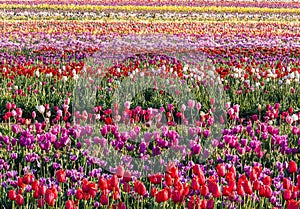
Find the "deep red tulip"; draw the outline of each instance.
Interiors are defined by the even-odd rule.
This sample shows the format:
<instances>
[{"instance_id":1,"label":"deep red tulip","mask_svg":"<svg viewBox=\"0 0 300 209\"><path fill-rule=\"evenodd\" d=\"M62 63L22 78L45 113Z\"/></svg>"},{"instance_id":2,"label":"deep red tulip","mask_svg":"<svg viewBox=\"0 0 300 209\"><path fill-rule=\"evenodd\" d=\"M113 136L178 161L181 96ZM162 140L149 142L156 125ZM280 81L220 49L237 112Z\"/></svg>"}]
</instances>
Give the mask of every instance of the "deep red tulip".
<instances>
[{"instance_id":1,"label":"deep red tulip","mask_svg":"<svg viewBox=\"0 0 300 209\"><path fill-rule=\"evenodd\" d=\"M287 205L287 209L299 209L300 203L300 201L292 200L288 200Z\"/></svg>"},{"instance_id":2,"label":"deep red tulip","mask_svg":"<svg viewBox=\"0 0 300 209\"><path fill-rule=\"evenodd\" d=\"M97 194L98 189L97 188L97 184L93 182L91 182L88 184L89 188L89 192L88 193L92 196L90 197L95 198Z\"/></svg>"},{"instance_id":3,"label":"deep red tulip","mask_svg":"<svg viewBox=\"0 0 300 209\"><path fill-rule=\"evenodd\" d=\"M260 181L256 180L253 182L253 190L258 191L260 189L261 185L260 186Z\"/></svg>"},{"instance_id":4,"label":"deep red tulip","mask_svg":"<svg viewBox=\"0 0 300 209\"><path fill-rule=\"evenodd\" d=\"M160 184L162 180L162 175L160 174L155 174L153 175L149 175L148 177L149 181L153 184Z\"/></svg>"},{"instance_id":5,"label":"deep red tulip","mask_svg":"<svg viewBox=\"0 0 300 209\"><path fill-rule=\"evenodd\" d=\"M123 176L123 180L128 183L129 182L131 181L131 173L129 171L125 171Z\"/></svg>"},{"instance_id":6,"label":"deep red tulip","mask_svg":"<svg viewBox=\"0 0 300 209\"><path fill-rule=\"evenodd\" d=\"M40 198L39 191L38 190L34 190L33 194L33 198L37 199Z\"/></svg>"},{"instance_id":7,"label":"deep red tulip","mask_svg":"<svg viewBox=\"0 0 300 209\"><path fill-rule=\"evenodd\" d=\"M15 200L17 195L15 190L9 190L8 195L9 200L13 201L14 200Z\"/></svg>"},{"instance_id":8,"label":"deep red tulip","mask_svg":"<svg viewBox=\"0 0 300 209\"><path fill-rule=\"evenodd\" d=\"M289 179L287 178L283 178L283 188L286 189L290 189L291 184Z\"/></svg>"},{"instance_id":9,"label":"deep red tulip","mask_svg":"<svg viewBox=\"0 0 300 209\"><path fill-rule=\"evenodd\" d=\"M98 186L103 192L103 190L107 190L108 188L107 181L104 177L100 177L98 181Z\"/></svg>"},{"instance_id":10,"label":"deep red tulip","mask_svg":"<svg viewBox=\"0 0 300 209\"><path fill-rule=\"evenodd\" d=\"M125 182L123 185L123 191L127 192L128 194L131 190L131 187L129 183Z\"/></svg>"},{"instance_id":11,"label":"deep red tulip","mask_svg":"<svg viewBox=\"0 0 300 209\"><path fill-rule=\"evenodd\" d=\"M206 185L202 185L204 186L201 186L200 192L203 197L204 197L209 193L209 189Z\"/></svg>"},{"instance_id":12,"label":"deep red tulip","mask_svg":"<svg viewBox=\"0 0 300 209\"><path fill-rule=\"evenodd\" d=\"M200 185L198 181L198 179L195 175L195 177L193 177L191 185L192 189L195 190L195 191L200 189Z\"/></svg>"},{"instance_id":13,"label":"deep red tulip","mask_svg":"<svg viewBox=\"0 0 300 209\"><path fill-rule=\"evenodd\" d=\"M264 191L265 189L264 195L266 198L270 198L272 195L272 190L270 186L264 186Z\"/></svg>"},{"instance_id":14,"label":"deep red tulip","mask_svg":"<svg viewBox=\"0 0 300 209\"><path fill-rule=\"evenodd\" d=\"M202 172L202 171L199 164L195 164L192 169L193 169L193 173L196 175L200 175Z\"/></svg>"},{"instance_id":15,"label":"deep red tulip","mask_svg":"<svg viewBox=\"0 0 300 209\"><path fill-rule=\"evenodd\" d=\"M263 179L263 184L269 186L271 186L272 182L272 178L269 176L265 176Z\"/></svg>"},{"instance_id":16,"label":"deep red tulip","mask_svg":"<svg viewBox=\"0 0 300 209\"><path fill-rule=\"evenodd\" d=\"M290 200L292 196L292 192L290 190L286 189L283 193L283 196L284 200Z\"/></svg>"},{"instance_id":17,"label":"deep red tulip","mask_svg":"<svg viewBox=\"0 0 300 209\"><path fill-rule=\"evenodd\" d=\"M139 181L135 181L134 184L134 191L138 194L142 196L144 196L146 193L146 189L145 185L141 182Z\"/></svg>"},{"instance_id":18,"label":"deep red tulip","mask_svg":"<svg viewBox=\"0 0 300 209\"><path fill-rule=\"evenodd\" d=\"M217 173L219 177L224 177L226 173L225 165L223 164L218 164L216 168Z\"/></svg>"},{"instance_id":19,"label":"deep red tulip","mask_svg":"<svg viewBox=\"0 0 300 209\"><path fill-rule=\"evenodd\" d=\"M117 208L120 209L126 209L126 206L124 202L119 202Z\"/></svg>"},{"instance_id":20,"label":"deep red tulip","mask_svg":"<svg viewBox=\"0 0 300 209\"><path fill-rule=\"evenodd\" d=\"M167 169L167 173L171 175L172 178L178 178L178 168L173 165L172 165L168 168Z\"/></svg>"},{"instance_id":21,"label":"deep red tulip","mask_svg":"<svg viewBox=\"0 0 300 209\"><path fill-rule=\"evenodd\" d=\"M54 206L55 202L55 196L51 189L47 189L46 191L45 198L45 202L50 206Z\"/></svg>"},{"instance_id":22,"label":"deep red tulip","mask_svg":"<svg viewBox=\"0 0 300 209\"><path fill-rule=\"evenodd\" d=\"M56 178L58 182L62 183L66 181L66 174L65 170L61 169L57 171L56 170L55 176L56 174Z\"/></svg>"},{"instance_id":23,"label":"deep red tulip","mask_svg":"<svg viewBox=\"0 0 300 209\"><path fill-rule=\"evenodd\" d=\"M207 209L213 209L214 207L214 201L215 200L211 199L207 201Z\"/></svg>"},{"instance_id":24,"label":"deep red tulip","mask_svg":"<svg viewBox=\"0 0 300 209\"><path fill-rule=\"evenodd\" d=\"M172 184L172 178L170 174L165 174L165 181L168 186L171 186Z\"/></svg>"},{"instance_id":25,"label":"deep red tulip","mask_svg":"<svg viewBox=\"0 0 300 209\"><path fill-rule=\"evenodd\" d=\"M188 209L200 209L200 201L199 196L196 196L196 198L193 196L192 196L189 201L188 204Z\"/></svg>"},{"instance_id":26,"label":"deep red tulip","mask_svg":"<svg viewBox=\"0 0 300 209\"><path fill-rule=\"evenodd\" d=\"M38 192L40 196L44 196L46 192L47 187L44 185L40 185L38 191Z\"/></svg>"},{"instance_id":27,"label":"deep red tulip","mask_svg":"<svg viewBox=\"0 0 300 209\"><path fill-rule=\"evenodd\" d=\"M243 197L245 194L244 188L240 185L238 185L237 190L237 194Z\"/></svg>"},{"instance_id":28,"label":"deep red tulip","mask_svg":"<svg viewBox=\"0 0 300 209\"><path fill-rule=\"evenodd\" d=\"M154 197L155 197L155 196L157 192L157 188L156 187L152 187L151 190L151 196Z\"/></svg>"},{"instance_id":29,"label":"deep red tulip","mask_svg":"<svg viewBox=\"0 0 300 209\"><path fill-rule=\"evenodd\" d=\"M15 201L16 199L16 204L20 206L24 204L24 199L22 195L20 194L17 195Z\"/></svg>"},{"instance_id":30,"label":"deep red tulip","mask_svg":"<svg viewBox=\"0 0 300 209\"><path fill-rule=\"evenodd\" d=\"M156 193L155 200L157 203L165 202L169 199L169 195L167 190L165 189L162 190Z\"/></svg>"},{"instance_id":31,"label":"deep red tulip","mask_svg":"<svg viewBox=\"0 0 300 209\"><path fill-rule=\"evenodd\" d=\"M84 199L83 198L83 192L79 187L76 191L75 195L78 200Z\"/></svg>"},{"instance_id":32,"label":"deep red tulip","mask_svg":"<svg viewBox=\"0 0 300 209\"><path fill-rule=\"evenodd\" d=\"M108 199L107 195L103 195L103 193L100 197L100 203L103 205L108 205Z\"/></svg>"},{"instance_id":33,"label":"deep red tulip","mask_svg":"<svg viewBox=\"0 0 300 209\"><path fill-rule=\"evenodd\" d=\"M45 204L45 202L44 198L39 199L37 200L37 204L38 208L43 208Z\"/></svg>"},{"instance_id":34,"label":"deep red tulip","mask_svg":"<svg viewBox=\"0 0 300 209\"><path fill-rule=\"evenodd\" d=\"M207 200L206 199L202 199L201 201L200 199L200 208L202 209L206 209L207 207Z\"/></svg>"},{"instance_id":35,"label":"deep red tulip","mask_svg":"<svg viewBox=\"0 0 300 209\"><path fill-rule=\"evenodd\" d=\"M75 209L75 204L73 200L69 200L67 201L66 201L65 205L66 209Z\"/></svg>"},{"instance_id":36,"label":"deep red tulip","mask_svg":"<svg viewBox=\"0 0 300 209\"><path fill-rule=\"evenodd\" d=\"M297 163L295 161L291 160L288 165L288 171L291 173L296 173L298 169L297 168Z\"/></svg>"},{"instance_id":37,"label":"deep red tulip","mask_svg":"<svg viewBox=\"0 0 300 209\"><path fill-rule=\"evenodd\" d=\"M33 182L34 176L31 174L25 174L22 179L22 182L25 184L31 184Z\"/></svg>"},{"instance_id":38,"label":"deep red tulip","mask_svg":"<svg viewBox=\"0 0 300 209\"><path fill-rule=\"evenodd\" d=\"M31 185L33 190L38 190L39 188L40 182L38 180L34 180Z\"/></svg>"},{"instance_id":39,"label":"deep red tulip","mask_svg":"<svg viewBox=\"0 0 300 209\"><path fill-rule=\"evenodd\" d=\"M173 202L176 203L180 203L182 200L183 199L182 192L178 190L173 190L171 197Z\"/></svg>"},{"instance_id":40,"label":"deep red tulip","mask_svg":"<svg viewBox=\"0 0 300 209\"><path fill-rule=\"evenodd\" d=\"M118 187L119 183L119 179L118 179L117 175L113 175L111 178L110 180L109 178L110 184L108 185L112 188L114 188Z\"/></svg>"}]
</instances>

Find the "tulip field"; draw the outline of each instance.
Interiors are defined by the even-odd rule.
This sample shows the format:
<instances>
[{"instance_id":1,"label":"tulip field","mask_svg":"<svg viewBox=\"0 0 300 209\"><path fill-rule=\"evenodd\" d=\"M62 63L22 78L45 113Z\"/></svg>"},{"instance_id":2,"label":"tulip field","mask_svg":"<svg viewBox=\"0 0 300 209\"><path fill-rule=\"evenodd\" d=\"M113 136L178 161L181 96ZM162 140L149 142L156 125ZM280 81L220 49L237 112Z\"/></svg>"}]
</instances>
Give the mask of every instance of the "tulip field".
<instances>
[{"instance_id":1,"label":"tulip field","mask_svg":"<svg viewBox=\"0 0 300 209\"><path fill-rule=\"evenodd\" d=\"M212 0L115 0L0 0L0 209L31 209L42 208L79 209L109 208L120 209L167 208L186 209L300 209L300 1Z\"/></svg>"}]
</instances>

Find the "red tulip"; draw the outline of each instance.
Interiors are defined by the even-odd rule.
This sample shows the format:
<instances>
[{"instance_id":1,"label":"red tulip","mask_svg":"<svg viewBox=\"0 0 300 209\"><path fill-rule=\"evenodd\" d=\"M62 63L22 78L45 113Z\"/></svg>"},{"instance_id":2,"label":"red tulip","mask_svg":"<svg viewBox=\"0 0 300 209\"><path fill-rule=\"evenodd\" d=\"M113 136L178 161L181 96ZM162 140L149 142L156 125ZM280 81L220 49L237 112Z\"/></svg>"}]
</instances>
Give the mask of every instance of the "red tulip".
<instances>
[{"instance_id":1,"label":"red tulip","mask_svg":"<svg viewBox=\"0 0 300 209\"><path fill-rule=\"evenodd\" d=\"M200 185L205 185L205 182L206 180L203 172L201 171L198 175L198 181Z\"/></svg>"},{"instance_id":2,"label":"red tulip","mask_svg":"<svg viewBox=\"0 0 300 209\"><path fill-rule=\"evenodd\" d=\"M229 181L235 181L235 176L233 172L229 171L225 176L226 180Z\"/></svg>"},{"instance_id":3,"label":"red tulip","mask_svg":"<svg viewBox=\"0 0 300 209\"><path fill-rule=\"evenodd\" d=\"M151 196L154 197L155 196L157 192L157 188L156 187L152 187L151 190Z\"/></svg>"},{"instance_id":4,"label":"red tulip","mask_svg":"<svg viewBox=\"0 0 300 209\"><path fill-rule=\"evenodd\" d=\"M228 180L228 185L232 191L236 191L237 187L236 185L236 181L232 180L230 180L229 182Z\"/></svg>"},{"instance_id":5,"label":"red tulip","mask_svg":"<svg viewBox=\"0 0 300 209\"><path fill-rule=\"evenodd\" d=\"M292 200L288 200L287 205L287 209L299 209L300 203L300 201Z\"/></svg>"},{"instance_id":6,"label":"red tulip","mask_svg":"<svg viewBox=\"0 0 300 209\"><path fill-rule=\"evenodd\" d=\"M207 201L207 209L213 209L214 207L214 201L215 200L211 199Z\"/></svg>"},{"instance_id":7,"label":"red tulip","mask_svg":"<svg viewBox=\"0 0 300 209\"><path fill-rule=\"evenodd\" d=\"M172 178L178 178L178 168L177 168L173 165L172 165L168 168L167 169L167 173L171 175Z\"/></svg>"},{"instance_id":8,"label":"red tulip","mask_svg":"<svg viewBox=\"0 0 300 209\"><path fill-rule=\"evenodd\" d=\"M192 180L191 186L193 190L199 190L200 188L199 181L198 183L198 178L195 176Z\"/></svg>"},{"instance_id":9,"label":"red tulip","mask_svg":"<svg viewBox=\"0 0 300 209\"><path fill-rule=\"evenodd\" d=\"M9 190L8 195L9 200L13 201L14 200L15 200L17 195L15 190Z\"/></svg>"},{"instance_id":10,"label":"red tulip","mask_svg":"<svg viewBox=\"0 0 300 209\"><path fill-rule=\"evenodd\" d=\"M34 190L33 194L33 198L37 199L40 198L39 191L38 190Z\"/></svg>"},{"instance_id":11,"label":"red tulip","mask_svg":"<svg viewBox=\"0 0 300 209\"><path fill-rule=\"evenodd\" d=\"M183 184L184 192L183 190L183 195L186 196L189 194L190 190L190 185L186 183Z\"/></svg>"},{"instance_id":12,"label":"red tulip","mask_svg":"<svg viewBox=\"0 0 300 209\"><path fill-rule=\"evenodd\" d=\"M39 208L43 208L45 203L45 201L42 197L42 199L38 199L37 202L38 209Z\"/></svg>"},{"instance_id":13,"label":"red tulip","mask_svg":"<svg viewBox=\"0 0 300 209\"><path fill-rule=\"evenodd\" d=\"M90 192L89 191L89 184L88 180L84 179L83 178L82 185L82 191L86 193Z\"/></svg>"},{"instance_id":14,"label":"red tulip","mask_svg":"<svg viewBox=\"0 0 300 209\"><path fill-rule=\"evenodd\" d=\"M47 189L46 191L45 198L45 202L50 206L54 206L55 202L55 196L51 189Z\"/></svg>"},{"instance_id":15,"label":"red tulip","mask_svg":"<svg viewBox=\"0 0 300 209\"><path fill-rule=\"evenodd\" d=\"M134 186L134 191L138 194L142 196L144 196L146 193L146 189L145 185L141 182L139 181L135 181Z\"/></svg>"},{"instance_id":16,"label":"red tulip","mask_svg":"<svg viewBox=\"0 0 300 209\"><path fill-rule=\"evenodd\" d=\"M202 172L202 171L199 164L195 164L192 169L193 169L193 173L196 175L200 175Z\"/></svg>"},{"instance_id":17,"label":"red tulip","mask_svg":"<svg viewBox=\"0 0 300 209\"><path fill-rule=\"evenodd\" d=\"M119 184L119 180L117 176L118 175L113 175L110 180L110 182L109 186L112 188L117 188Z\"/></svg>"},{"instance_id":18,"label":"red tulip","mask_svg":"<svg viewBox=\"0 0 300 209\"><path fill-rule=\"evenodd\" d=\"M265 176L263 179L263 184L269 186L271 186L272 182L272 178L269 176Z\"/></svg>"},{"instance_id":19,"label":"red tulip","mask_svg":"<svg viewBox=\"0 0 300 209\"><path fill-rule=\"evenodd\" d=\"M169 198L168 191L165 189L162 190L156 193L155 200L158 204L159 203L167 201Z\"/></svg>"},{"instance_id":20,"label":"red tulip","mask_svg":"<svg viewBox=\"0 0 300 209\"><path fill-rule=\"evenodd\" d=\"M202 209L206 209L207 207L207 200L203 199L201 200L200 201L200 208Z\"/></svg>"},{"instance_id":21,"label":"red tulip","mask_svg":"<svg viewBox=\"0 0 300 209\"><path fill-rule=\"evenodd\" d=\"M93 182L91 182L88 184L89 188L89 193L93 199L94 198L95 198L97 194L98 190L97 188L97 184Z\"/></svg>"},{"instance_id":22,"label":"red tulip","mask_svg":"<svg viewBox=\"0 0 300 209\"><path fill-rule=\"evenodd\" d=\"M284 200L290 200L292 196L292 192L290 190L286 190L283 192L283 196Z\"/></svg>"},{"instance_id":23,"label":"red tulip","mask_svg":"<svg viewBox=\"0 0 300 209\"><path fill-rule=\"evenodd\" d=\"M182 192L178 190L173 190L171 197L173 202L176 203L180 203L182 200L183 199Z\"/></svg>"},{"instance_id":24,"label":"red tulip","mask_svg":"<svg viewBox=\"0 0 300 209\"><path fill-rule=\"evenodd\" d=\"M196 200L194 196L192 196L188 203L188 209L200 209L200 201L199 196L196 196Z\"/></svg>"},{"instance_id":25,"label":"red tulip","mask_svg":"<svg viewBox=\"0 0 300 209\"><path fill-rule=\"evenodd\" d=\"M160 184L162 180L162 175L160 174L155 174L153 175L149 175L148 177L149 181L153 184Z\"/></svg>"},{"instance_id":26,"label":"red tulip","mask_svg":"<svg viewBox=\"0 0 300 209\"><path fill-rule=\"evenodd\" d=\"M232 165L229 169L229 173L230 171L233 175L233 178L236 178L236 170L234 166Z\"/></svg>"},{"instance_id":27,"label":"red tulip","mask_svg":"<svg viewBox=\"0 0 300 209\"><path fill-rule=\"evenodd\" d=\"M34 180L31 185L33 190L38 190L39 188L40 182L38 180Z\"/></svg>"},{"instance_id":28,"label":"red tulip","mask_svg":"<svg viewBox=\"0 0 300 209\"><path fill-rule=\"evenodd\" d=\"M16 199L16 204L20 206L24 204L24 199L22 195L20 194L17 195L15 201Z\"/></svg>"},{"instance_id":29,"label":"red tulip","mask_svg":"<svg viewBox=\"0 0 300 209\"><path fill-rule=\"evenodd\" d=\"M9 102L7 102L6 105L6 109L9 110L12 108L12 104Z\"/></svg>"},{"instance_id":30,"label":"red tulip","mask_svg":"<svg viewBox=\"0 0 300 209\"><path fill-rule=\"evenodd\" d=\"M125 171L123 176L123 180L128 183L129 182L131 181L131 173L129 171Z\"/></svg>"},{"instance_id":31,"label":"red tulip","mask_svg":"<svg viewBox=\"0 0 300 209\"><path fill-rule=\"evenodd\" d=\"M217 183L213 182L214 183L209 183L208 186L209 190L213 195L214 198L217 198L221 196L221 193L219 185Z\"/></svg>"},{"instance_id":32,"label":"red tulip","mask_svg":"<svg viewBox=\"0 0 300 209\"><path fill-rule=\"evenodd\" d=\"M218 174L219 177L224 177L226 173L225 165L223 164L218 164L216 168L216 170Z\"/></svg>"},{"instance_id":33,"label":"red tulip","mask_svg":"<svg viewBox=\"0 0 300 209\"><path fill-rule=\"evenodd\" d=\"M65 205L66 209L75 209L75 205L73 200L69 200L67 201L66 201Z\"/></svg>"},{"instance_id":34,"label":"red tulip","mask_svg":"<svg viewBox=\"0 0 300 209\"><path fill-rule=\"evenodd\" d=\"M83 198L83 192L79 187L76 191L75 195L78 200L84 199Z\"/></svg>"},{"instance_id":35,"label":"red tulip","mask_svg":"<svg viewBox=\"0 0 300 209\"><path fill-rule=\"evenodd\" d=\"M171 186L172 184L172 179L170 174L165 174L165 181L168 186Z\"/></svg>"},{"instance_id":36,"label":"red tulip","mask_svg":"<svg viewBox=\"0 0 300 209\"><path fill-rule=\"evenodd\" d=\"M128 193L131 191L131 187L129 183L125 182L124 181L123 187L123 191L124 191Z\"/></svg>"},{"instance_id":37,"label":"red tulip","mask_svg":"<svg viewBox=\"0 0 300 209\"><path fill-rule=\"evenodd\" d=\"M22 182L25 184L31 184L33 181L34 176L31 174L25 174L23 178L22 177Z\"/></svg>"},{"instance_id":38,"label":"red tulip","mask_svg":"<svg viewBox=\"0 0 300 209\"><path fill-rule=\"evenodd\" d=\"M61 170L56 171L55 176L56 174L56 178L58 182L62 183L66 181L66 174L65 170L59 169Z\"/></svg>"},{"instance_id":39,"label":"red tulip","mask_svg":"<svg viewBox=\"0 0 300 209\"><path fill-rule=\"evenodd\" d=\"M22 178L20 178L22 177L18 178L17 182L18 180L18 187L23 188L21 189L25 188L25 185Z\"/></svg>"},{"instance_id":40,"label":"red tulip","mask_svg":"<svg viewBox=\"0 0 300 209\"><path fill-rule=\"evenodd\" d=\"M100 203L103 205L108 205L108 199L107 195L102 194L100 197Z\"/></svg>"},{"instance_id":41,"label":"red tulip","mask_svg":"<svg viewBox=\"0 0 300 209\"><path fill-rule=\"evenodd\" d=\"M291 184L289 179L287 178L283 178L283 188L286 189L290 189Z\"/></svg>"},{"instance_id":42,"label":"red tulip","mask_svg":"<svg viewBox=\"0 0 300 209\"><path fill-rule=\"evenodd\" d=\"M124 202L119 202L117 207L119 208L117 209L126 209L126 206Z\"/></svg>"},{"instance_id":43,"label":"red tulip","mask_svg":"<svg viewBox=\"0 0 300 209\"><path fill-rule=\"evenodd\" d=\"M200 192L203 197L204 197L209 193L209 189L206 185L202 185L204 186L201 186Z\"/></svg>"},{"instance_id":44,"label":"red tulip","mask_svg":"<svg viewBox=\"0 0 300 209\"><path fill-rule=\"evenodd\" d=\"M40 185L38 191L38 193L40 196L44 196L46 192L46 188L47 189L45 185Z\"/></svg>"},{"instance_id":45,"label":"red tulip","mask_svg":"<svg viewBox=\"0 0 300 209\"><path fill-rule=\"evenodd\" d=\"M246 180L243 185L244 190L247 194L252 195L253 191L252 190L252 186L250 182L251 181Z\"/></svg>"},{"instance_id":46,"label":"red tulip","mask_svg":"<svg viewBox=\"0 0 300 209\"><path fill-rule=\"evenodd\" d=\"M267 198L270 198L272 195L272 188L271 190L270 186L264 186L265 193L264 191L265 194L263 195Z\"/></svg>"},{"instance_id":47,"label":"red tulip","mask_svg":"<svg viewBox=\"0 0 300 209\"><path fill-rule=\"evenodd\" d=\"M291 173L296 173L298 169L297 168L297 163L295 161L291 160L288 165L288 171Z\"/></svg>"},{"instance_id":48,"label":"red tulip","mask_svg":"<svg viewBox=\"0 0 300 209\"><path fill-rule=\"evenodd\" d=\"M237 190L238 195L242 196L246 195L245 194L244 188L240 185L238 185Z\"/></svg>"},{"instance_id":49,"label":"red tulip","mask_svg":"<svg viewBox=\"0 0 300 209\"><path fill-rule=\"evenodd\" d=\"M57 197L58 199L58 191L57 190L53 185L50 190L51 190L51 191L54 195L55 200Z\"/></svg>"},{"instance_id":50,"label":"red tulip","mask_svg":"<svg viewBox=\"0 0 300 209\"><path fill-rule=\"evenodd\" d=\"M232 191L229 186L224 186L223 189L223 196L231 196L232 192Z\"/></svg>"},{"instance_id":51,"label":"red tulip","mask_svg":"<svg viewBox=\"0 0 300 209\"><path fill-rule=\"evenodd\" d=\"M98 182L98 186L103 192L103 190L107 190L108 188L107 181L104 177L100 177L102 178L99 178Z\"/></svg>"}]
</instances>

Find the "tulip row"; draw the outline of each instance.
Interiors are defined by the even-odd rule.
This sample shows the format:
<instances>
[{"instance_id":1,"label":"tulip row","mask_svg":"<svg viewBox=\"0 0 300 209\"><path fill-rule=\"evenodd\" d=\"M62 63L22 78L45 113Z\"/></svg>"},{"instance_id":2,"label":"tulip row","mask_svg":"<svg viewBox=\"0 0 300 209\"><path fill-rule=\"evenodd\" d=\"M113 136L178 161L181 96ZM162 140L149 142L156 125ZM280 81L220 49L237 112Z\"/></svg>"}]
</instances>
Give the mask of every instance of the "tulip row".
<instances>
[{"instance_id":1,"label":"tulip row","mask_svg":"<svg viewBox=\"0 0 300 209\"><path fill-rule=\"evenodd\" d=\"M100 5L87 5L65 4L60 5L50 4L38 4L34 5L20 4L0 4L0 8L5 9L28 9L35 8L33 9L58 10L56 9L65 10L93 11L95 10L100 11L110 10L115 11L159 11L166 12L164 11L183 12L224 12L237 13L235 12L244 13L255 13L259 12L266 13L294 13L298 14L300 10L299 8L271 8L249 7L240 7L224 6L220 7L216 6L177 6L170 5L164 6L143 6L121 5L123 6L118 5L114 6Z\"/></svg>"},{"instance_id":2,"label":"tulip row","mask_svg":"<svg viewBox=\"0 0 300 209\"><path fill-rule=\"evenodd\" d=\"M299 8L300 6L299 2L290 0L277 0L271 2L267 0L262 0L258 1L254 0L241 0L237 1L229 0L220 1L214 0L192 0L187 2L183 2L178 0L169 1L165 0L158 0L160 1L154 0L141 1L131 0L120 0L116 1L106 0L77 0L79 1L73 0L62 0L58 2L49 0L36 0L32 1L24 0L13 0L9 1L5 0L1 0L0 3L11 4L27 4L31 5L42 4L58 5L62 4L91 5L135 5L133 6L142 5L158 6L167 5L171 5L194 6L218 6L223 7L221 6L250 7L258 7L279 8L277 7L286 8Z\"/></svg>"},{"instance_id":3,"label":"tulip row","mask_svg":"<svg viewBox=\"0 0 300 209\"><path fill-rule=\"evenodd\" d=\"M175 13L173 12L151 11L146 10L144 11L117 11L101 10L99 11L95 9L94 11L87 12L72 10L60 10L30 9L25 9L22 8L18 9L7 9L0 12L0 16L4 19L11 20L59 20L98 20L109 21L118 19L119 20L144 21L182 21L183 19L186 21L237 21L241 22L254 21L260 21L287 22L296 21L300 18L298 13L289 13L283 16L277 13L269 13L259 12L246 14L244 13L237 13L225 12L217 13L209 11L207 12L192 12L188 13L184 12L179 12Z\"/></svg>"}]
</instances>

